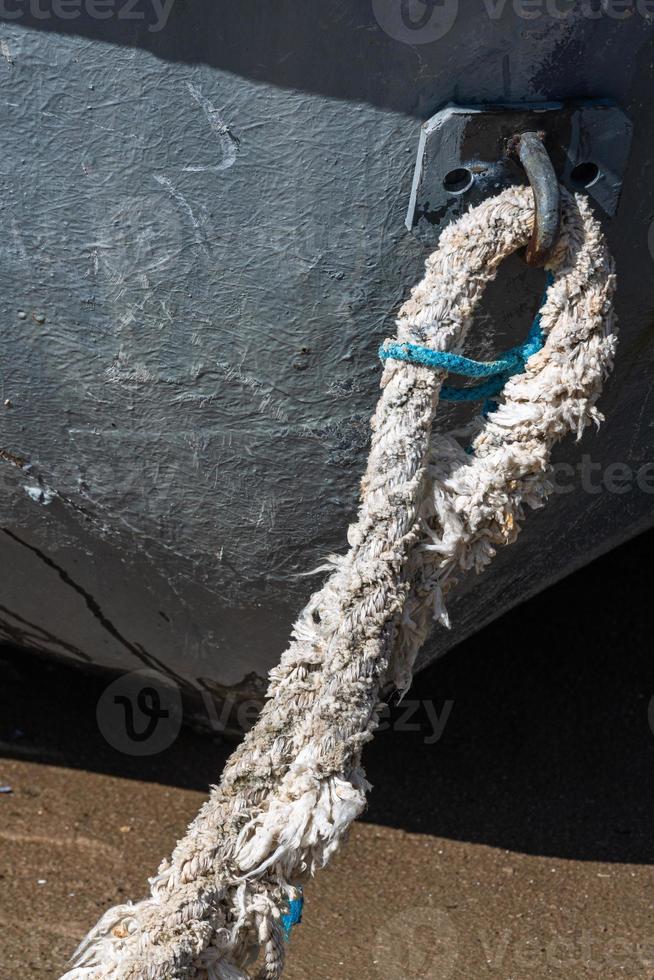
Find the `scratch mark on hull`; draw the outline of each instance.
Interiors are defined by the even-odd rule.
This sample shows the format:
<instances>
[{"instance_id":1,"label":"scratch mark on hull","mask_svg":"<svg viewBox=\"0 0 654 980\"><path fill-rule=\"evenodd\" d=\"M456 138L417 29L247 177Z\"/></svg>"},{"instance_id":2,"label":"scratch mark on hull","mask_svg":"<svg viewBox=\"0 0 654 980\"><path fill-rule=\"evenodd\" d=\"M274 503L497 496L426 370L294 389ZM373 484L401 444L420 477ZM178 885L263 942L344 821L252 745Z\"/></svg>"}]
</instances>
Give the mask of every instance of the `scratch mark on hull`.
<instances>
[{"instance_id":1,"label":"scratch mark on hull","mask_svg":"<svg viewBox=\"0 0 654 980\"><path fill-rule=\"evenodd\" d=\"M3 532L13 540L34 553L39 559L56 573L62 581L80 595L91 614L108 633L145 665L166 674L184 686L186 686L184 679L143 649L141 645L128 640L108 618L95 598L69 575L67 571L37 547L27 542L8 529L3 527Z\"/></svg>"},{"instance_id":2,"label":"scratch mark on hull","mask_svg":"<svg viewBox=\"0 0 654 980\"><path fill-rule=\"evenodd\" d=\"M190 205L182 193L175 187L170 179L161 175L155 175L155 180L168 191L170 195L178 205L188 216L194 229L196 242L206 255L209 255L202 229L202 224L195 215Z\"/></svg>"},{"instance_id":3,"label":"scratch mark on hull","mask_svg":"<svg viewBox=\"0 0 654 980\"><path fill-rule=\"evenodd\" d=\"M215 107L206 97L199 88L191 83L186 84L193 99L203 110L211 128L218 138L222 149L223 157L221 163L211 166L190 165L183 168L187 172L221 172L227 170L235 164L240 145L238 138L233 135Z\"/></svg>"}]
</instances>

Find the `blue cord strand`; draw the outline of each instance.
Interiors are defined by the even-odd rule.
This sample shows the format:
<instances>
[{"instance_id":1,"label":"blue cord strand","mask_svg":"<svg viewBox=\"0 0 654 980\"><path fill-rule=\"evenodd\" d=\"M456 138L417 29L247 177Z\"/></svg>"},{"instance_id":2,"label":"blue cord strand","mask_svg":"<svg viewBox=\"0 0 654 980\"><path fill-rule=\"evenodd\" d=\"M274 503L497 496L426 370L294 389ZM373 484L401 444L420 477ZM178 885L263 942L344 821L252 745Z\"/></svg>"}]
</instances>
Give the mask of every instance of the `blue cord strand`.
<instances>
[{"instance_id":1,"label":"blue cord strand","mask_svg":"<svg viewBox=\"0 0 654 980\"><path fill-rule=\"evenodd\" d=\"M472 378L486 378L482 382L465 388L443 385L440 392L440 399L455 402L475 401L485 399L484 413L494 410L496 406L490 399L501 392L509 378L524 371L526 361L543 347L544 339L541 328L541 310L533 320L526 342L510 349L494 361L482 362L445 351L439 351L416 344L387 341L379 348L379 356L384 361L390 358L449 372ZM548 271L546 290L551 285L554 276ZM544 295L541 307L546 299Z\"/></svg>"},{"instance_id":2,"label":"blue cord strand","mask_svg":"<svg viewBox=\"0 0 654 980\"><path fill-rule=\"evenodd\" d=\"M281 920L284 933L284 940L289 941L293 926L301 923L303 904L304 900L301 891L299 897L290 899L288 903L288 911L281 916Z\"/></svg>"}]
</instances>

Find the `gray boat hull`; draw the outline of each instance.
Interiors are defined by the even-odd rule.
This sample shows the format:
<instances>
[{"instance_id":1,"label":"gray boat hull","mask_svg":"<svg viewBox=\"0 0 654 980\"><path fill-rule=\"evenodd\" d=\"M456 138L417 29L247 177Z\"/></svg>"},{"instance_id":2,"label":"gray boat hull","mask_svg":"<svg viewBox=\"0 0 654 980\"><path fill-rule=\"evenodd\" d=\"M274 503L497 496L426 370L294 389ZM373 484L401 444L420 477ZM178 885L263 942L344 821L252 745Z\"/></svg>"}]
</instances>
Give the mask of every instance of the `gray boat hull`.
<instances>
[{"instance_id":1,"label":"gray boat hull","mask_svg":"<svg viewBox=\"0 0 654 980\"><path fill-rule=\"evenodd\" d=\"M652 523L652 382L654 299L651 74L654 30L639 8L628 18L577 11L524 18L515 5L445 5L433 36L400 24L389 2L179 3L165 22L114 17L40 18L32 12L3 22L0 68L3 74L2 331L0 430L0 635L10 643L121 671L152 665L196 689L249 691L279 658L295 614L316 583L302 574L345 545L345 530L354 513L380 371L376 352L405 293L421 274L426 247L404 226L421 123L449 101L469 104L604 97L616 100L633 122L633 144L618 209L606 230L618 266L619 359L601 403L606 425L559 449L558 489L544 510L530 515L520 539L480 579L470 579L450 602L453 630L438 628L421 661L426 663L499 613ZM516 258L502 272L471 342L487 355L522 339L542 289L542 277ZM451 425L452 410L444 409L438 424Z\"/></svg>"}]
</instances>

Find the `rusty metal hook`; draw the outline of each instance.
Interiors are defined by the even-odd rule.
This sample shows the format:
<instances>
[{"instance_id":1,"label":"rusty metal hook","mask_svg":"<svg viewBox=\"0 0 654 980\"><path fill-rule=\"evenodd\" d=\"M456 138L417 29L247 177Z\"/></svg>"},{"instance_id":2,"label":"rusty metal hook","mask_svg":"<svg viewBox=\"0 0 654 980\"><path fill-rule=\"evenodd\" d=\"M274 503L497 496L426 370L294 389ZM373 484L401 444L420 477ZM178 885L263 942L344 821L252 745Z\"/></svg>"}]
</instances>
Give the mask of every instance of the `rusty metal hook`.
<instances>
[{"instance_id":1,"label":"rusty metal hook","mask_svg":"<svg viewBox=\"0 0 654 980\"><path fill-rule=\"evenodd\" d=\"M526 174L534 194L535 210L534 227L530 241L527 246L525 257L528 264L534 266L542 266L546 264L559 233L560 219L560 194L557 176L544 144L544 133L526 132L512 137L508 146L509 155L517 157Z\"/></svg>"}]
</instances>

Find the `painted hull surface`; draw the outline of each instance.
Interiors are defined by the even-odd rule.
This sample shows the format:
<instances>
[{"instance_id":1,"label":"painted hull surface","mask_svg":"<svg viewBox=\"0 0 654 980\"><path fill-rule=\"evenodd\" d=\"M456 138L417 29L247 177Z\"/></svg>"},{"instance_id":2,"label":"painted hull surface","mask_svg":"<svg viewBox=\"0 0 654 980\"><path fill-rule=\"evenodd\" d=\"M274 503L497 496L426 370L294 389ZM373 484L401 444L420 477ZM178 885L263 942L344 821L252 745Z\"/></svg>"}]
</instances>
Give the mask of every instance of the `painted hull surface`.
<instances>
[{"instance_id":1,"label":"painted hull surface","mask_svg":"<svg viewBox=\"0 0 654 980\"><path fill-rule=\"evenodd\" d=\"M438 24L398 20L396 3L366 0L257 3L179 2L113 8L102 19L88 2L67 19L21 6L17 17L1 16L3 191L0 212L2 330L0 428L0 637L11 643L94 665L125 670L154 665L196 687L248 694L279 658L295 614L317 581L300 575L345 546L345 530L355 511L380 372L376 353L408 288L420 278L426 246L404 226L421 124L444 105L614 98L633 123L633 143L619 207L606 230L617 264L621 338L616 369L601 401L607 424L558 450L557 491L545 509L531 515L520 538L480 579L469 579L449 604L453 630L437 629L422 662L433 658L513 604L651 524L654 481L651 424L654 299L651 73L654 29L641 10L626 18L581 9L526 18L519 5L441 4ZM543 276L515 258L502 271L472 332L471 356L488 356L523 339L542 290ZM438 425L451 426L453 409L443 408Z\"/></svg>"}]
</instances>

